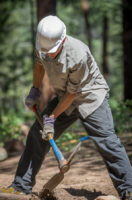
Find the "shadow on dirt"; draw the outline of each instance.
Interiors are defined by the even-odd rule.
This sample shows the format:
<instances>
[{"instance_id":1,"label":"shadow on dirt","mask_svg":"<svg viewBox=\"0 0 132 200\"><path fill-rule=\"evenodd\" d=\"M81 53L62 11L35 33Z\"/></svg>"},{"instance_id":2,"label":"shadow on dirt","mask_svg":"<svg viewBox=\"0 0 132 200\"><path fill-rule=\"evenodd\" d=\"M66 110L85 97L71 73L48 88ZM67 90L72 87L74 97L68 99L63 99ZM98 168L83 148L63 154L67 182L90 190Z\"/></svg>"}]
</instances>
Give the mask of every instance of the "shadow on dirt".
<instances>
[{"instance_id":1,"label":"shadow on dirt","mask_svg":"<svg viewBox=\"0 0 132 200\"><path fill-rule=\"evenodd\" d=\"M73 196L80 197L84 197L88 200L93 200L99 196L101 195L105 195L101 192L97 192L95 189L92 193L92 191L89 191L85 189L79 189L69 188L65 188L65 190Z\"/></svg>"}]
</instances>

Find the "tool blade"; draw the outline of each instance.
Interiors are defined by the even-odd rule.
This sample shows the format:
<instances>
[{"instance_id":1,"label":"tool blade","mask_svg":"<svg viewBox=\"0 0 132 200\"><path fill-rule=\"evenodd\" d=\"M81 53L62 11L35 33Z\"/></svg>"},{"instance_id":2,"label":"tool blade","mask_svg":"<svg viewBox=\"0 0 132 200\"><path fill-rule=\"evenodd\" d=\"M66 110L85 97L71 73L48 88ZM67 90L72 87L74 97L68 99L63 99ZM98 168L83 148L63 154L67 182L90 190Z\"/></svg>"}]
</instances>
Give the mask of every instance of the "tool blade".
<instances>
[{"instance_id":1,"label":"tool blade","mask_svg":"<svg viewBox=\"0 0 132 200\"><path fill-rule=\"evenodd\" d=\"M43 186L43 188L40 193L39 195L41 198L47 196L48 193L52 193L51 192L59 183L60 185L60 183L64 178L64 174L60 172L56 174Z\"/></svg>"}]
</instances>

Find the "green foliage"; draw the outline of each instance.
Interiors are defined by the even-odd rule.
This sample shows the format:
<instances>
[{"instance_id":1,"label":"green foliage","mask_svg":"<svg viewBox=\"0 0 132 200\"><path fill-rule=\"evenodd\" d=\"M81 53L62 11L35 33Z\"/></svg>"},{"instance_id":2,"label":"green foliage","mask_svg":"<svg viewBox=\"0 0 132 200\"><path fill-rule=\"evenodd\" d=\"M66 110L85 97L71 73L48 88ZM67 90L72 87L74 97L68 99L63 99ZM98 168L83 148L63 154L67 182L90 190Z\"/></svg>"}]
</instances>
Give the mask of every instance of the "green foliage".
<instances>
[{"instance_id":1,"label":"green foliage","mask_svg":"<svg viewBox=\"0 0 132 200\"><path fill-rule=\"evenodd\" d=\"M12 1L9 0L0 2L0 9L1 13L0 20L1 27L0 34L0 60L1 64L0 71L0 102L1 102L0 106L0 110L7 113L11 109L17 112L20 105L31 84L32 79L33 59L31 58L33 49L32 42L31 22L30 9L30 5L28 1L20 1L16 0Z\"/></svg>"},{"instance_id":2,"label":"green foliage","mask_svg":"<svg viewBox=\"0 0 132 200\"><path fill-rule=\"evenodd\" d=\"M12 140L10 139L14 139L18 138L18 137L20 134L21 133L20 128L20 123L21 125L23 121L20 119L15 116L17 115L13 115L11 114L7 116L3 116L2 119L2 123L0 125L0 144L4 144L6 142Z\"/></svg>"},{"instance_id":3,"label":"green foliage","mask_svg":"<svg viewBox=\"0 0 132 200\"><path fill-rule=\"evenodd\" d=\"M35 118L34 113L27 109L23 109L24 105L19 103L18 112L15 112L15 110L9 110L6 114L5 112L1 113L0 132L0 147L1 145L3 146L5 142L10 141L10 140L18 138L21 133L21 128L20 130L21 124L28 124L26 125L31 126L32 123ZM23 143L26 139L23 138L24 139Z\"/></svg>"},{"instance_id":4,"label":"green foliage","mask_svg":"<svg viewBox=\"0 0 132 200\"><path fill-rule=\"evenodd\" d=\"M1 86L0 91L0 99L1 105L0 109L6 112L11 108L18 112L19 106L27 93L32 83L32 75L33 61L32 52L33 48L32 43L33 30L31 28L32 19L31 16L31 6L29 1L16 0L12 1L8 0L6 1L2 0L0 3L0 9L1 13L0 20L1 27L0 36L0 60L1 64L0 71L0 82ZM122 98L123 83L122 72L122 44L121 40L122 24L122 19L121 0L110 1L104 0L95 0L97 1L88 0L88 5L90 13L88 19L90 23L90 27L92 35L92 52L101 70L102 58L102 20L105 15L107 15L109 22L109 42L108 46L109 66L110 69L109 84L111 88L111 94L119 100L123 99ZM87 39L85 29L85 24L84 17L82 11L81 5L81 1L61 0L57 0L57 15L66 23L67 27L67 33L83 41L87 44ZM34 16L33 20L36 24L36 7L34 6L33 10ZM120 91L120 95L117 95L117 91ZM34 4L35 5L35 0L33 0Z\"/></svg>"},{"instance_id":5,"label":"green foliage","mask_svg":"<svg viewBox=\"0 0 132 200\"><path fill-rule=\"evenodd\" d=\"M59 17L65 22L67 29L67 34L68 34L82 40L85 40L86 44L87 42L87 41L85 37L85 32L84 23L80 7L81 7L80 2L81 1L77 1L73 3L74 2L66 1L62 3L62 1L58 1L57 8L58 17ZM64 5L66 4L67 6ZM65 13L64 11L65 9Z\"/></svg>"},{"instance_id":6,"label":"green foliage","mask_svg":"<svg viewBox=\"0 0 132 200\"><path fill-rule=\"evenodd\" d=\"M57 143L59 147L65 151L69 151L72 147L73 149L73 146L77 144L79 140L78 139L83 136L88 134L86 132L85 130L80 121L81 120L78 120L72 124L61 136L62 137L58 137L60 138L56 140Z\"/></svg>"},{"instance_id":7,"label":"green foliage","mask_svg":"<svg viewBox=\"0 0 132 200\"><path fill-rule=\"evenodd\" d=\"M73 132L67 132L63 133L63 134L60 138L56 140L57 145L63 150L65 151L69 151L78 141L78 140L80 137L77 133ZM74 140L74 143L73 144L69 142Z\"/></svg>"},{"instance_id":8,"label":"green foliage","mask_svg":"<svg viewBox=\"0 0 132 200\"><path fill-rule=\"evenodd\" d=\"M107 16L108 20L108 32L109 36L108 41L108 63L109 71L108 83L111 89L111 95L115 97L118 101L123 99L123 62L122 31L122 11L121 7L123 2L120 0L111 1L105 0L99 1L101 0L96 0L96 2L92 0L87 0L89 9L89 16L88 18L92 35L92 52L98 65L102 71L101 64L102 66L102 30L103 24L102 24L104 16ZM85 24L84 17L82 11L81 5L81 1L72 1L70 0L66 1L58 0L57 9L57 13L60 18L64 21L67 26L67 30L68 34L79 39L88 44L87 38L85 30Z\"/></svg>"},{"instance_id":9,"label":"green foliage","mask_svg":"<svg viewBox=\"0 0 132 200\"><path fill-rule=\"evenodd\" d=\"M132 132L132 101L128 100L126 102L120 101L119 103L116 99L112 98L110 99L110 103L112 110L114 120L115 128L117 133L123 133Z\"/></svg>"},{"instance_id":10,"label":"green foliage","mask_svg":"<svg viewBox=\"0 0 132 200\"><path fill-rule=\"evenodd\" d=\"M36 7L32 8L29 1L15 0L1 0L0 3L0 45L0 98L0 121L2 117L2 123L0 126L1 133L0 138L2 142L12 137L10 130L16 134L16 138L19 134L19 123L17 121L18 117L22 121L26 122L33 119L33 115L32 112L26 112L23 102L32 84L33 54L33 39L32 19L36 24ZM123 56L122 43L122 12L121 5L122 1L120 0L111 1L105 0L99 1L87 0L89 9L89 19L92 36L92 53L101 70L102 58L102 23L104 15L108 17L108 29L109 34L108 49L108 59L110 72L108 82L111 89L111 93L112 97L111 102L112 109L114 116L115 124L117 132L131 131L131 112L128 106L129 102L122 103L123 95L123 69L122 60ZM74 0L57 0L57 15L64 21L67 26L67 33L72 36L77 38L88 44L85 28L85 23L80 1ZM78 139L78 135L72 133L77 130L73 126L72 130L68 131L58 140L60 145L68 140ZM33 9L34 19L31 18L31 9ZM18 131L17 133L15 133L15 126ZM32 0L35 6L36 0ZM14 120L8 120L14 116ZM5 113L8 117L5 120Z\"/></svg>"}]
</instances>

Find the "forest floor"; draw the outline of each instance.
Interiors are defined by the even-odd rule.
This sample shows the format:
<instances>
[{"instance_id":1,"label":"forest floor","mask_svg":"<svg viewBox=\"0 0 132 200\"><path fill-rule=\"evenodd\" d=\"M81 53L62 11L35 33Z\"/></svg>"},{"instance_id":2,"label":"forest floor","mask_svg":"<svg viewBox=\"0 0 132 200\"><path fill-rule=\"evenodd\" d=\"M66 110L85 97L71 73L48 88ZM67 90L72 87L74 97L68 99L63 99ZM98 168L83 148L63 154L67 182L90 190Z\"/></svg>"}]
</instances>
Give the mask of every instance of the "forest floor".
<instances>
[{"instance_id":1,"label":"forest floor","mask_svg":"<svg viewBox=\"0 0 132 200\"><path fill-rule=\"evenodd\" d=\"M89 140L88 142L84 142L80 150L75 158L73 162L70 170L65 175L65 177L62 183L59 184L55 190L55 195L58 200L92 200L101 195L114 195L118 197L118 195L112 184L111 179L110 179L107 171L103 161L96 149L95 145ZM42 186L58 171L57 163L51 150L47 156L45 161L40 170L37 176L36 183L35 187L34 187L33 191L38 192L42 189ZM11 157L4 161L0 163L0 187L6 186L10 185L13 179L20 156ZM132 147L131 149L132 143L131 134L126 134L128 135L121 136L121 140L125 146L128 154L132 162ZM65 153L65 157L68 157L69 153Z\"/></svg>"}]
</instances>

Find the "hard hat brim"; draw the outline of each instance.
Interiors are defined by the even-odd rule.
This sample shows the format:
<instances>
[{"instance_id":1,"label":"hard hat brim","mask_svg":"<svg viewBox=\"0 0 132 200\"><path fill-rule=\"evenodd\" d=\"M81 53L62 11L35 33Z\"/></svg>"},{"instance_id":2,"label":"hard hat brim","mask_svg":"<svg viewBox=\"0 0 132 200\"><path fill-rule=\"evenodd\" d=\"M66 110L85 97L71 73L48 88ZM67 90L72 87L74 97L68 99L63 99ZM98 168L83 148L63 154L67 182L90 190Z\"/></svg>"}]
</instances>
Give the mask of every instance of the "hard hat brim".
<instances>
[{"instance_id":1,"label":"hard hat brim","mask_svg":"<svg viewBox=\"0 0 132 200\"><path fill-rule=\"evenodd\" d=\"M62 43L63 41L64 40L61 41L55 46L46 53L55 53L58 49Z\"/></svg>"},{"instance_id":2,"label":"hard hat brim","mask_svg":"<svg viewBox=\"0 0 132 200\"><path fill-rule=\"evenodd\" d=\"M42 50L47 53L55 53L61 45L66 36L66 29L64 26L64 30L61 38L59 38L61 39L57 41L57 44L50 49L48 50L46 50L48 49ZM39 40L38 42L41 49L42 47L44 49L44 47L40 45L42 44L39 43Z\"/></svg>"}]
</instances>

